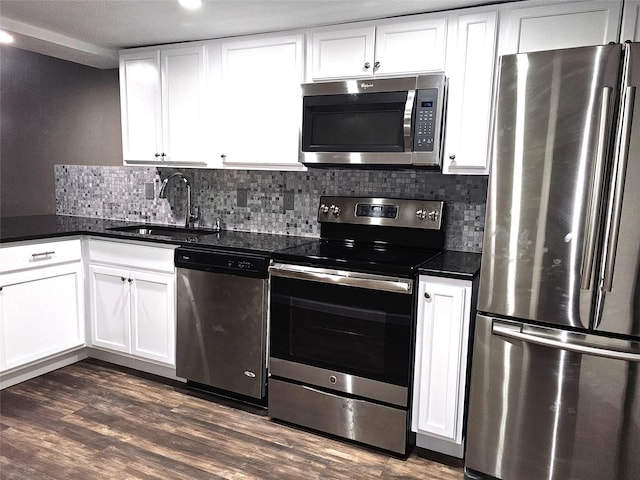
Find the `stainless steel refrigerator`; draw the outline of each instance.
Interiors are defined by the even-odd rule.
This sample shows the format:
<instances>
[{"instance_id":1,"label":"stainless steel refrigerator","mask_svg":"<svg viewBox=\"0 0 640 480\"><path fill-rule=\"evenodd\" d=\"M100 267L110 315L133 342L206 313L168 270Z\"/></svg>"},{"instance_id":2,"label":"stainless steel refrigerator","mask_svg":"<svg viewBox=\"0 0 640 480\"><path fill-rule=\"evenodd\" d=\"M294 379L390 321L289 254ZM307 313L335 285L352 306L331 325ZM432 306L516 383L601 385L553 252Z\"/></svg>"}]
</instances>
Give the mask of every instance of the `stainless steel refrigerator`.
<instances>
[{"instance_id":1,"label":"stainless steel refrigerator","mask_svg":"<svg viewBox=\"0 0 640 480\"><path fill-rule=\"evenodd\" d=\"M640 479L640 108L636 88L640 79L640 44L612 45L503 56L501 62L492 159L472 368L464 478L498 478L504 480L575 480Z\"/></svg>"}]
</instances>

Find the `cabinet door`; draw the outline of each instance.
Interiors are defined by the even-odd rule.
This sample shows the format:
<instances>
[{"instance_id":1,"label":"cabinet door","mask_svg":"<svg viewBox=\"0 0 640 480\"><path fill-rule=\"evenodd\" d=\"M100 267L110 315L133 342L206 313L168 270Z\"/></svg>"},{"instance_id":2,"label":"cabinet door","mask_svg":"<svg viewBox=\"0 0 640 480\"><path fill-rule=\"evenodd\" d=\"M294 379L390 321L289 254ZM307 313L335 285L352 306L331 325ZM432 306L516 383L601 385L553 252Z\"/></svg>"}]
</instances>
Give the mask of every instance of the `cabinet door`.
<instances>
[{"instance_id":1,"label":"cabinet door","mask_svg":"<svg viewBox=\"0 0 640 480\"><path fill-rule=\"evenodd\" d=\"M94 265L89 266L91 305L92 345L120 352L130 352L130 299L129 274L126 270Z\"/></svg>"},{"instance_id":2,"label":"cabinet door","mask_svg":"<svg viewBox=\"0 0 640 480\"><path fill-rule=\"evenodd\" d=\"M298 161L301 106L300 84L302 80L302 35L288 35L263 39L225 42L221 44L221 81L225 97L222 101L222 153L224 166L234 168L285 169L303 169Z\"/></svg>"},{"instance_id":3,"label":"cabinet door","mask_svg":"<svg viewBox=\"0 0 640 480\"><path fill-rule=\"evenodd\" d=\"M311 32L311 68L310 79L314 81L326 79L333 79L349 77L371 77L374 73L374 56L375 26L358 28L326 29L319 29Z\"/></svg>"},{"instance_id":4,"label":"cabinet door","mask_svg":"<svg viewBox=\"0 0 640 480\"><path fill-rule=\"evenodd\" d=\"M131 353L138 356L175 366L175 329L176 325L175 300L176 293L174 276L151 273L131 271L131 326L132 330L131 341Z\"/></svg>"},{"instance_id":5,"label":"cabinet door","mask_svg":"<svg viewBox=\"0 0 640 480\"><path fill-rule=\"evenodd\" d=\"M413 430L419 433L430 435L457 443L462 443L462 436L468 331L470 308L470 282L463 282L445 279L426 278L419 281L419 295L414 392Z\"/></svg>"},{"instance_id":6,"label":"cabinet door","mask_svg":"<svg viewBox=\"0 0 640 480\"><path fill-rule=\"evenodd\" d=\"M445 67L447 17L430 15L423 17L421 21L384 23L376 27L374 74L379 75L402 75L430 71L443 71Z\"/></svg>"},{"instance_id":7,"label":"cabinet door","mask_svg":"<svg viewBox=\"0 0 640 480\"><path fill-rule=\"evenodd\" d=\"M517 2L506 5L501 27L502 31L499 54L517 53L604 44L618 41L622 1L581 1L547 5L536 5L534 1L521 4Z\"/></svg>"},{"instance_id":8,"label":"cabinet door","mask_svg":"<svg viewBox=\"0 0 640 480\"><path fill-rule=\"evenodd\" d=\"M636 42L640 42L640 0L625 0L623 13L622 28L620 39L621 42L629 41Z\"/></svg>"},{"instance_id":9,"label":"cabinet door","mask_svg":"<svg viewBox=\"0 0 640 480\"><path fill-rule=\"evenodd\" d=\"M443 164L443 173L462 174L488 174L494 64L496 48L496 12L486 12L459 16L450 20L450 29L447 44L447 64L446 73L449 79L447 131Z\"/></svg>"},{"instance_id":10,"label":"cabinet door","mask_svg":"<svg viewBox=\"0 0 640 480\"><path fill-rule=\"evenodd\" d=\"M152 161L158 161L156 155L162 153L161 95L160 80L160 54L158 50L152 50L147 52L125 53L120 55L120 83L123 157L125 162Z\"/></svg>"},{"instance_id":11,"label":"cabinet door","mask_svg":"<svg viewBox=\"0 0 640 480\"><path fill-rule=\"evenodd\" d=\"M85 342L84 327L83 275L80 261L71 264L31 270L18 274L1 276L0 299L0 370L2 371L21 366L70 349L83 346Z\"/></svg>"},{"instance_id":12,"label":"cabinet door","mask_svg":"<svg viewBox=\"0 0 640 480\"><path fill-rule=\"evenodd\" d=\"M204 46L194 46L168 49L161 52L162 76L162 107L163 145L164 161L186 163L204 163L204 151L203 110L205 103L205 61Z\"/></svg>"}]
</instances>

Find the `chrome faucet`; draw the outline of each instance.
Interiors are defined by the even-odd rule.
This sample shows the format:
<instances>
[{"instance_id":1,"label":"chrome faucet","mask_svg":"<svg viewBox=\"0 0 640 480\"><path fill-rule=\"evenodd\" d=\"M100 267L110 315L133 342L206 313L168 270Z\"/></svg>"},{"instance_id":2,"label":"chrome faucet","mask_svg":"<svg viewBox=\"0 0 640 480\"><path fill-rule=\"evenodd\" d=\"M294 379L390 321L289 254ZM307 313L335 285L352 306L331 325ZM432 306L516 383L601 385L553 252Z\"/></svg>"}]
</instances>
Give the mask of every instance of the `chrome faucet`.
<instances>
[{"instance_id":1,"label":"chrome faucet","mask_svg":"<svg viewBox=\"0 0 640 480\"><path fill-rule=\"evenodd\" d=\"M171 179L174 177L180 177L184 182L186 186L187 194L187 200L185 220L185 227L188 228L192 227L195 221L198 220L198 215L192 213L191 198L191 187L189 182L187 178L180 172L175 172L168 176L162 183L159 193L159 198L166 198L166 188L169 181Z\"/></svg>"}]
</instances>

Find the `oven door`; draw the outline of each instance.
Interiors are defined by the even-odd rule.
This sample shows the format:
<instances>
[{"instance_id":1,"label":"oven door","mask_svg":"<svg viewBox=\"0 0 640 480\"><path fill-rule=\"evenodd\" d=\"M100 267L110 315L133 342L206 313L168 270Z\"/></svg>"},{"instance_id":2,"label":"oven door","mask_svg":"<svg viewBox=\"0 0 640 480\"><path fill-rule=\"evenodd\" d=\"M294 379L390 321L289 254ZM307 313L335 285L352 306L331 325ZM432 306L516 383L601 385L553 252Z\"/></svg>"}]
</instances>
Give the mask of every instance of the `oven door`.
<instances>
[{"instance_id":1,"label":"oven door","mask_svg":"<svg viewBox=\"0 0 640 480\"><path fill-rule=\"evenodd\" d=\"M375 384L388 384L408 388L411 353L413 298L413 280L293 265L274 264L270 267L271 277L271 356L279 366L281 360L311 367L308 372L340 372L352 377L351 382L361 379L373 380Z\"/></svg>"}]
</instances>

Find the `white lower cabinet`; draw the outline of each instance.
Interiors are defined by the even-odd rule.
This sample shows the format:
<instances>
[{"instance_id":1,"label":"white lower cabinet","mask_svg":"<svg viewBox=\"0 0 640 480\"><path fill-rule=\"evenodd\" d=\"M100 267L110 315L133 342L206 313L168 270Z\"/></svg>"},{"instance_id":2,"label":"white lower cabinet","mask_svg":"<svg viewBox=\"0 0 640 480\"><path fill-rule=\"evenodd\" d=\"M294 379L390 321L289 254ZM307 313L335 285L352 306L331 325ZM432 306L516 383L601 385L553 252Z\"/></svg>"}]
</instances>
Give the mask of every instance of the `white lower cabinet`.
<instances>
[{"instance_id":1,"label":"white lower cabinet","mask_svg":"<svg viewBox=\"0 0 640 480\"><path fill-rule=\"evenodd\" d=\"M439 277L421 276L419 282L412 422L412 431L416 432L416 446L463 458L463 432L467 361L472 291L472 282L468 281Z\"/></svg>"},{"instance_id":2,"label":"white lower cabinet","mask_svg":"<svg viewBox=\"0 0 640 480\"><path fill-rule=\"evenodd\" d=\"M0 371L2 388L53 369L58 366L44 367L38 371L27 371L33 364L58 358L62 355L83 348L85 344L83 271L80 240L67 240L56 242L34 242L0 248Z\"/></svg>"},{"instance_id":3,"label":"white lower cabinet","mask_svg":"<svg viewBox=\"0 0 640 480\"><path fill-rule=\"evenodd\" d=\"M120 353L174 367L175 358L176 295L175 270L173 264L173 248L157 247L100 241L90 241L89 252L90 259L89 272L91 332L91 345L96 348Z\"/></svg>"}]
</instances>

